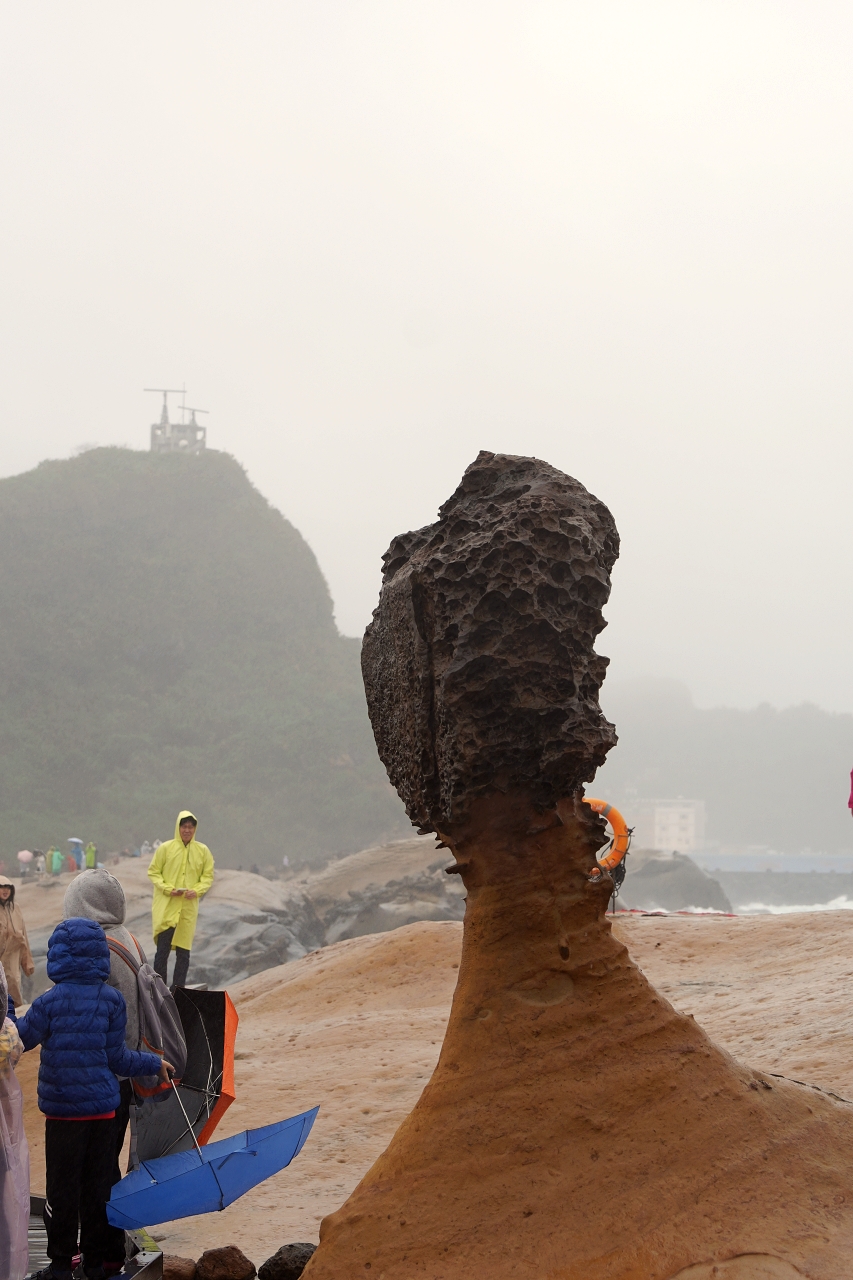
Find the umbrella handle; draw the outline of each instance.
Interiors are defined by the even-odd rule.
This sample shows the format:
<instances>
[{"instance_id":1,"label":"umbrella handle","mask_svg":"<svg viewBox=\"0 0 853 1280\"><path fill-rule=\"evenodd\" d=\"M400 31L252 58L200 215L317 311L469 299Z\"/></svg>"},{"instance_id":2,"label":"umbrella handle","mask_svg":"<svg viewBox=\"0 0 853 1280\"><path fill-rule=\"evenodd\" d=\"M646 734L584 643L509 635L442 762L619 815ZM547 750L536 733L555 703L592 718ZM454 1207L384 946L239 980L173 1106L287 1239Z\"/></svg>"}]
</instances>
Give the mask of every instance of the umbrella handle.
<instances>
[{"instance_id":1,"label":"umbrella handle","mask_svg":"<svg viewBox=\"0 0 853 1280\"><path fill-rule=\"evenodd\" d=\"M170 1083L185 1119L190 1133L193 1139L194 1143L202 1164L204 1164L204 1159L193 1128L182 1102L180 1095L174 1082L174 1078L170 1076Z\"/></svg>"},{"instance_id":2,"label":"umbrella handle","mask_svg":"<svg viewBox=\"0 0 853 1280\"><path fill-rule=\"evenodd\" d=\"M170 1078L170 1082L174 1091L188 1126L191 1135L195 1144L202 1166L204 1166L205 1162L196 1136L188 1117L179 1094L172 1078ZM225 1206L225 1194L217 1175L215 1168L212 1164L208 1164L211 1173L212 1173L220 1194L220 1202L219 1209L222 1210Z\"/></svg>"}]
</instances>

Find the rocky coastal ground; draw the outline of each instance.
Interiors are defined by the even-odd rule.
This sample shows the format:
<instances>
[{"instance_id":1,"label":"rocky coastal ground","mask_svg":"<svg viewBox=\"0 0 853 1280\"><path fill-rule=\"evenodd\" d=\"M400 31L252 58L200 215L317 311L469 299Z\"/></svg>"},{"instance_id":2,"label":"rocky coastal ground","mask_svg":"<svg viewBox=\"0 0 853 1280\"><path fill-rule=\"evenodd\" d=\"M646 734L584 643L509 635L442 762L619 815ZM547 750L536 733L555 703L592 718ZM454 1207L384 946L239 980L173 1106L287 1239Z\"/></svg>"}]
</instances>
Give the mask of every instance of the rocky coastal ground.
<instances>
[{"instance_id":1,"label":"rocky coastal ground","mask_svg":"<svg viewBox=\"0 0 853 1280\"><path fill-rule=\"evenodd\" d=\"M464 913L463 890L457 879L442 873L449 860L432 837L413 836L338 859L321 869L298 871L278 879L241 871L219 870L201 908L192 955L191 981L219 988L270 968L300 958L318 948L340 940L386 930L418 920L461 920ZM37 971L24 985L24 996L30 1000L48 986L45 968L48 937L62 915L62 900L73 873L18 883L17 899L24 912ZM122 858L106 862L109 870L122 881L128 903L127 926L151 956L151 887L143 859Z\"/></svg>"},{"instance_id":2,"label":"rocky coastal ground","mask_svg":"<svg viewBox=\"0 0 853 1280\"><path fill-rule=\"evenodd\" d=\"M235 1242L257 1265L289 1241L317 1241L320 1219L338 1208L383 1150L419 1096L437 1061L456 981L461 943L460 923L425 922L337 943L289 964L258 974L230 987L240 1015L236 1070L238 1096L220 1128L222 1136L320 1104L321 1111L308 1144L294 1165L222 1213L163 1225L154 1232L167 1252L197 1258L206 1249ZM847 912L777 917L627 917L613 926L653 984L681 1011L692 1014L718 1044L755 1069L792 1078L853 1100L853 1026L848 1015L853 982L853 932ZM36 1056L27 1054L18 1068L28 1102L27 1126L33 1155L33 1187L40 1190L43 1174L42 1125L35 1107ZM611 1098L615 1127L619 1132L619 1097Z\"/></svg>"}]
</instances>

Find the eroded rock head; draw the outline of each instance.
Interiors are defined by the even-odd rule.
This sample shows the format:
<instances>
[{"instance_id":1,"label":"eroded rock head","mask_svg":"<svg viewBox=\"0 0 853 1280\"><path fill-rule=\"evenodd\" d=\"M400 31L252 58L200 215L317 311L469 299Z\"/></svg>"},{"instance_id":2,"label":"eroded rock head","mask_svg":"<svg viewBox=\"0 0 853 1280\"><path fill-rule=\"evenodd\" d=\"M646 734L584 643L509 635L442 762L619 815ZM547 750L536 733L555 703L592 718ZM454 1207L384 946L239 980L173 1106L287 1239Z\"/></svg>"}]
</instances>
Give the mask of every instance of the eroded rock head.
<instances>
[{"instance_id":1,"label":"eroded rock head","mask_svg":"<svg viewBox=\"0 0 853 1280\"><path fill-rule=\"evenodd\" d=\"M538 808L548 808L593 777L617 737L599 709L598 694L609 660L594 653L594 639L606 624L601 611L610 594L610 572L619 552L618 534L610 511L577 481L538 459L481 452L431 526L396 537L385 555L381 599L363 639L362 666L369 713L381 757L412 821L425 830L446 829L462 819L473 797L496 791L524 789Z\"/></svg>"}]
</instances>

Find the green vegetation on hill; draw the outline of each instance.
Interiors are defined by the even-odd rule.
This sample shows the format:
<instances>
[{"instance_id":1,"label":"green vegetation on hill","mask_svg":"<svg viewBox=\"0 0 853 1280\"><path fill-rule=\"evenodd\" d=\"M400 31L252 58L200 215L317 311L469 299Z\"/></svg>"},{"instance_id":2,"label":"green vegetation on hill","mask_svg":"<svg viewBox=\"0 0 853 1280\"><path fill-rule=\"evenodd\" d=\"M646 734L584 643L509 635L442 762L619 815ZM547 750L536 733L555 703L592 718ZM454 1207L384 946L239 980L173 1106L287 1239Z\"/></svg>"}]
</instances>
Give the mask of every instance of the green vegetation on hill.
<instances>
[{"instance_id":1,"label":"green vegetation on hill","mask_svg":"<svg viewBox=\"0 0 853 1280\"><path fill-rule=\"evenodd\" d=\"M604 684L600 698L606 717L615 722L619 740L589 791L606 796L631 818L631 805L636 798L690 797L707 802L708 840L737 845L763 845L784 853L819 852L838 854L853 852L853 824L847 805L853 756L853 715L827 712L808 704L777 711L766 704L750 710L694 707L689 691L676 681L650 680Z\"/></svg>"},{"instance_id":2,"label":"green vegetation on hill","mask_svg":"<svg viewBox=\"0 0 853 1280\"><path fill-rule=\"evenodd\" d=\"M338 635L327 586L312 552L296 529L258 493L234 458L211 450L197 458L101 448L0 481L0 855L7 857L22 847L41 847L70 836L95 839L101 850L172 834L177 810L189 806L200 816L199 834L222 865L280 862L282 855L313 861L410 829L374 749L359 671L359 641Z\"/></svg>"}]
</instances>

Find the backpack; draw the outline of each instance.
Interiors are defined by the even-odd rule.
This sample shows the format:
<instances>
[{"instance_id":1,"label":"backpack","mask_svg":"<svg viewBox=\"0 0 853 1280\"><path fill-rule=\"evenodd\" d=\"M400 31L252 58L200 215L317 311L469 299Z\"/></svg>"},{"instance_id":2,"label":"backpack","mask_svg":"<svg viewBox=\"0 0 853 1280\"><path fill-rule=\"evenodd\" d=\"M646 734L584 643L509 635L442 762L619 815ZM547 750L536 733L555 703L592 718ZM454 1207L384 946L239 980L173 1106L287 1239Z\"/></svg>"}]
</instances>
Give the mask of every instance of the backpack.
<instances>
[{"instance_id":1,"label":"backpack","mask_svg":"<svg viewBox=\"0 0 853 1280\"><path fill-rule=\"evenodd\" d=\"M175 1080L179 1081L186 1069L187 1049L183 1026L174 997L163 980L147 961L138 957L109 935L107 939L109 949L127 963L136 976L139 1026L139 1050L156 1054L172 1064L175 1069ZM171 1084L160 1081L158 1076L133 1077L133 1089L138 1096L147 1097L170 1088Z\"/></svg>"}]
</instances>

